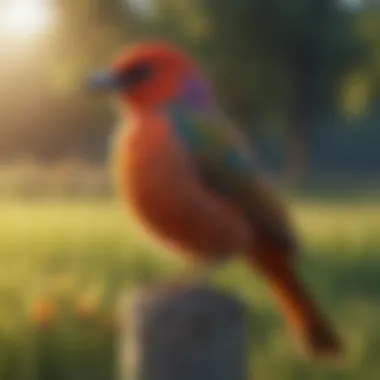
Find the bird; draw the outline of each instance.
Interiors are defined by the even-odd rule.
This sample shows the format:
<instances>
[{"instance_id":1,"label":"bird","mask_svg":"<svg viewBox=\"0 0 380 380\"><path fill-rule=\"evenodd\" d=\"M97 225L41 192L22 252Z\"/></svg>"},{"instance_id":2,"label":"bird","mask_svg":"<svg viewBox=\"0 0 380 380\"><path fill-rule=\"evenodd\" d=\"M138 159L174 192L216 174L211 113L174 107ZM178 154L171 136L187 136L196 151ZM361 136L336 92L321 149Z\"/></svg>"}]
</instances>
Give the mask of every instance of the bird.
<instances>
[{"instance_id":1,"label":"bird","mask_svg":"<svg viewBox=\"0 0 380 380\"><path fill-rule=\"evenodd\" d=\"M327 318L313 299L296 268L300 247L299 240L286 205L272 182L268 180L258 162L252 146L244 132L225 115L210 82L198 63L184 50L166 41L142 41L125 48L112 63L109 68L92 73L87 82L91 90L114 94L118 100L121 118L121 126L114 149L117 186L124 200L131 208L141 225L158 240L164 242L199 267L200 278L205 279L217 268L238 255L242 255L252 270L256 270L264 277L273 296L282 310L297 342L302 343L309 355L315 358L334 358L342 354L342 343Z\"/></svg>"}]
</instances>

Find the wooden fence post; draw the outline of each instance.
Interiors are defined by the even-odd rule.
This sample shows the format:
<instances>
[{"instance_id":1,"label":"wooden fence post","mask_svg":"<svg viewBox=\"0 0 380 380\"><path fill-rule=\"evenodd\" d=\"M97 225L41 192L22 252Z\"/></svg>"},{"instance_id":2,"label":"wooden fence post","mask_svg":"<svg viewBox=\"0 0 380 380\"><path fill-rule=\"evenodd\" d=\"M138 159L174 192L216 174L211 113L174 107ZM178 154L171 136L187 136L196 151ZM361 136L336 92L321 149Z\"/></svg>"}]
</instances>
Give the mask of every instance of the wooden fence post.
<instances>
[{"instance_id":1,"label":"wooden fence post","mask_svg":"<svg viewBox=\"0 0 380 380\"><path fill-rule=\"evenodd\" d=\"M132 311L131 323L123 323L121 342L120 362L121 366L120 380L247 380L248 366L247 337L245 319L246 310L242 303L218 291L209 288L183 287L174 289L170 287L144 292L136 298Z\"/></svg>"}]
</instances>

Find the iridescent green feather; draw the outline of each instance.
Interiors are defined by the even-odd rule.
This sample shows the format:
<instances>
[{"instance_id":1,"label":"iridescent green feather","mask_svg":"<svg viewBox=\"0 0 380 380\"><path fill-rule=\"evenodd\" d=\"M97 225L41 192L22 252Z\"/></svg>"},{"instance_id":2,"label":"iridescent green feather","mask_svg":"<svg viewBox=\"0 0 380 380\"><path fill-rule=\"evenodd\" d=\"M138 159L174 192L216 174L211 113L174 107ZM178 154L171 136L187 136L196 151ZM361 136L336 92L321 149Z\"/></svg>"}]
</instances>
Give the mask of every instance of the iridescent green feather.
<instances>
[{"instance_id":1,"label":"iridescent green feather","mask_svg":"<svg viewBox=\"0 0 380 380\"><path fill-rule=\"evenodd\" d=\"M289 222L287 214L277 196L272 190L261 173L248 140L242 133L225 119L217 115L207 114L195 114L189 112L184 108L177 105L169 110L173 125L174 131L190 153L198 169L201 180L213 191L226 198L238 207L253 225L282 245L292 250L295 244L293 230Z\"/></svg>"}]
</instances>

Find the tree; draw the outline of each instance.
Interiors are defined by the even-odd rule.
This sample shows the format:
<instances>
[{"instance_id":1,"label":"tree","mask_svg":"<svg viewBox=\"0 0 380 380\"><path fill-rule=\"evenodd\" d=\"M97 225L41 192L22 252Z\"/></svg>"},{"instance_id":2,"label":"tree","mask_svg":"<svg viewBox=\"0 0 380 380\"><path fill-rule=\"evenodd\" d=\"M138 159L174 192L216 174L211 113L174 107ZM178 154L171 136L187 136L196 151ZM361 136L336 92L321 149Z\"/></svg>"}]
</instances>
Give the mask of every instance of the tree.
<instances>
[{"instance_id":1,"label":"tree","mask_svg":"<svg viewBox=\"0 0 380 380\"><path fill-rule=\"evenodd\" d=\"M334 109L339 108L339 88L343 85L348 74L358 69L365 61L367 57L364 41L361 40L355 30L353 15L340 8L335 1L329 0L307 0L308 11L305 15L305 21L299 35L294 37L293 49L289 50L289 59L292 72L294 91L293 103L290 109L290 116L288 128L288 141L289 145L287 170L288 178L292 183L301 181L306 171L307 159L307 148L309 133L313 126L313 122L318 114Z\"/></svg>"}]
</instances>

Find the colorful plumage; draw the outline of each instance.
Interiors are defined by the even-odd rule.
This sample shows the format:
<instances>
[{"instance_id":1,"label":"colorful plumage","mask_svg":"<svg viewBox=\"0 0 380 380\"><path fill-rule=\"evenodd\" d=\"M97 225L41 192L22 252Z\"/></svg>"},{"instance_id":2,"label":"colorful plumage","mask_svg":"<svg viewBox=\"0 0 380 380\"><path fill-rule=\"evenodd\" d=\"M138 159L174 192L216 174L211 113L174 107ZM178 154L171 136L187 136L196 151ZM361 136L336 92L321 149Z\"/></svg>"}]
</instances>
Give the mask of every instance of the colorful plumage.
<instances>
[{"instance_id":1,"label":"colorful plumage","mask_svg":"<svg viewBox=\"0 0 380 380\"><path fill-rule=\"evenodd\" d=\"M143 224L158 237L206 267L227 259L240 252L265 276L275 296L282 307L293 330L316 356L341 354L341 344L323 316L319 312L296 275L294 260L298 249L296 236L280 199L263 176L246 137L224 117L205 78L191 59L174 47L164 43L148 42L137 45L123 54L109 72L97 74L91 81L93 88L114 89L119 95L126 124L118 143L118 176L123 194Z\"/></svg>"}]
</instances>

